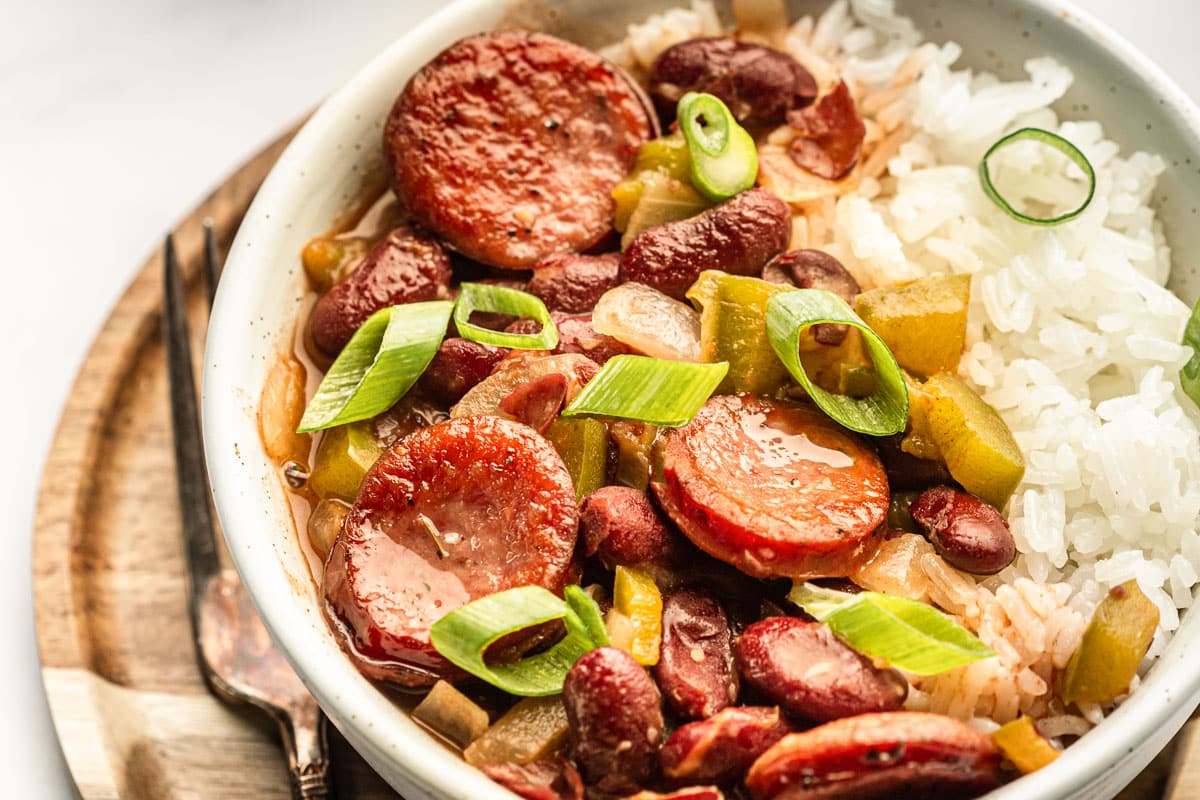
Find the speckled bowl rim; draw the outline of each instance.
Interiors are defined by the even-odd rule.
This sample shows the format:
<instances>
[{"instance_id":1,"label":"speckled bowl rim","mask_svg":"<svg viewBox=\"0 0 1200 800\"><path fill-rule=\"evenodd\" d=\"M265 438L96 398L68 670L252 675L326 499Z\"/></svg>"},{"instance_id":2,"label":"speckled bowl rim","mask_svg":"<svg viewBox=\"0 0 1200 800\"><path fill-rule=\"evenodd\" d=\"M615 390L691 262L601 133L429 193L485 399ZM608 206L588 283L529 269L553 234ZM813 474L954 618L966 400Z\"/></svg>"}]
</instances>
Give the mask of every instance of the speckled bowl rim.
<instances>
[{"instance_id":1,"label":"speckled bowl rim","mask_svg":"<svg viewBox=\"0 0 1200 800\"><path fill-rule=\"evenodd\" d=\"M262 376L262 353L246 346L246 321L260 317L255 301L269 277L261 273L270 259L259 255L284 236L284 220L304 205L304 187L296 181L308 165L332 158L326 148L368 96L377 94L419 43L447 44L466 26L493 25L505 6L504 0L460 0L434 14L381 53L324 104L293 140L262 186L236 238L220 288L207 342L203 399L205 444L217 508L234 561L271 634L326 711L366 760L410 800L421 798L514 798L437 742L355 670L297 597L298 589L284 572L278 536L263 533L264 525L280 524L263 510L264 496L256 487L264 474L255 413ZM1173 642L1136 695L1053 764L988 795L995 800L1112 796L1141 769L1189 717L1200 694L1200 672L1194 665L1200 634L1200 617L1187 614ZM1200 161L1200 109L1154 63L1109 28L1072 4L1051 0L1007 0L1002 5L1044 12L1079 30L1144 77L1172 109L1192 152ZM261 319L274 335L286 321L274 326Z\"/></svg>"}]
</instances>

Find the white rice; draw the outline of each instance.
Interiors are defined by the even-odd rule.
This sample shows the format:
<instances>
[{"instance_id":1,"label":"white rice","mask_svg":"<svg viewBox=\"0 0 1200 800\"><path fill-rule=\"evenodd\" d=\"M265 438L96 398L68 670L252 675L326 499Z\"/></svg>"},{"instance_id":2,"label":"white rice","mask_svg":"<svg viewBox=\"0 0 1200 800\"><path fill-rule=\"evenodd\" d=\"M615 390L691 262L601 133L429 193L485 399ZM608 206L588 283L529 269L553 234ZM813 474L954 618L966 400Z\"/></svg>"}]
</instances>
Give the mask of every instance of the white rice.
<instances>
[{"instance_id":1,"label":"white rice","mask_svg":"<svg viewBox=\"0 0 1200 800\"><path fill-rule=\"evenodd\" d=\"M1103 710L1092 706L1073 716L1050 700L1052 671L1065 664L1098 600L1113 586L1134 578L1160 611L1160 629L1143 668L1158 656L1191 600L1200 574L1200 445L1196 409L1179 388L1178 371L1192 352L1179 343L1190 309L1163 286L1170 271L1170 251L1149 199L1166 163L1143 151L1124 155L1096 121L1061 121L1050 107L1072 85L1072 72L1048 56L1026 61L1027 80L1011 82L953 66L962 51L956 43L927 44L909 20L895 14L891 0L836 0L817 18L801 18L781 43L824 84L842 76L859 102L868 128L861 165L838 191L809 199L804 185L786 198L799 213L792 247L819 246L839 258L866 288L924 275L965 273L973 276L967 347L959 371L1006 420L1026 457L1027 473L1008 508L1019 554L1013 565L981 585L932 557L929 597L975 629L1002 656L916 683L910 704L972 718L983 728L1012 718L1019 707L1042 718L1048 735L1077 735L1103 717ZM1025 125L1055 131L1083 150L1096 171L1095 196L1085 212L1069 224L1045 228L1015 222L982 193L976 171L982 153L1005 134ZM1082 194L1060 156L1034 144L1003 149L989 161L997 183L1065 210ZM680 40L721 33L711 2L694 0L690 9L677 9L630 28L628 38L605 54L642 75L659 52ZM780 129L768 139L781 146L790 134Z\"/></svg>"}]
</instances>

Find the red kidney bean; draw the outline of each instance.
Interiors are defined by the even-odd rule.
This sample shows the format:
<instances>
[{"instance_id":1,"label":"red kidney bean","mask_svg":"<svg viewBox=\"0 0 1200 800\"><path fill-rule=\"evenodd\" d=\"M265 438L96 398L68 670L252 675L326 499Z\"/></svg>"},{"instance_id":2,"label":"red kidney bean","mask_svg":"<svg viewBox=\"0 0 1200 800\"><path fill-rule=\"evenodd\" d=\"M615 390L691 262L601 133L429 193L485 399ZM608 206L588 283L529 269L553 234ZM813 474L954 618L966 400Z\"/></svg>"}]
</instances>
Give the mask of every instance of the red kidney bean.
<instances>
[{"instance_id":1,"label":"red kidney bean","mask_svg":"<svg viewBox=\"0 0 1200 800\"><path fill-rule=\"evenodd\" d=\"M664 794L647 790L629 796L624 800L724 800L725 796L718 786L691 786L675 791Z\"/></svg>"},{"instance_id":2,"label":"red kidney bean","mask_svg":"<svg viewBox=\"0 0 1200 800\"><path fill-rule=\"evenodd\" d=\"M485 765L482 769L490 778L519 796L528 800L583 800L584 794L582 780L574 767L562 757L523 764Z\"/></svg>"},{"instance_id":3,"label":"red kidney bean","mask_svg":"<svg viewBox=\"0 0 1200 800\"><path fill-rule=\"evenodd\" d=\"M798 134L789 142L789 154L797 165L826 180L838 180L851 171L859 159L866 130L846 83L842 80L834 89L809 107L788 112L787 116L789 124Z\"/></svg>"},{"instance_id":4,"label":"red kidney bean","mask_svg":"<svg viewBox=\"0 0 1200 800\"><path fill-rule=\"evenodd\" d=\"M589 652L580 658L567 674L563 689L563 700L571 732L572 756L586 783L600 792L618 794L635 792L650 781L656 772L658 751L663 741L664 723L659 692L652 679L630 654L612 647L603 647Z\"/></svg>"},{"instance_id":5,"label":"red kidney bean","mask_svg":"<svg viewBox=\"0 0 1200 800\"><path fill-rule=\"evenodd\" d=\"M615 355L631 353L630 349L613 337L597 333L592 325L591 314L570 315L552 311L551 316L559 333L559 341L551 354L572 353L581 354L602 365ZM530 334L537 333L542 326L534 319L521 319L508 326L506 332Z\"/></svg>"},{"instance_id":6,"label":"red kidney bean","mask_svg":"<svg viewBox=\"0 0 1200 800\"><path fill-rule=\"evenodd\" d=\"M907 695L907 682L893 669L880 669L836 638L826 625L790 617L774 617L757 622L744 630L735 645L737 667L742 679L792 715L820 722L871 712L899 709Z\"/></svg>"},{"instance_id":7,"label":"red kidney bean","mask_svg":"<svg viewBox=\"0 0 1200 800\"><path fill-rule=\"evenodd\" d=\"M494 367L504 358L508 350L453 336L443 341L429 366L419 379L419 384L430 397L447 407L459 401L466 392L489 375Z\"/></svg>"},{"instance_id":8,"label":"red kidney bean","mask_svg":"<svg viewBox=\"0 0 1200 800\"><path fill-rule=\"evenodd\" d=\"M617 284L620 253L608 253L600 255L588 255L572 253L559 253L542 260L535 268L533 276L527 285L527 291L542 299L549 309L570 313L590 312L603 293Z\"/></svg>"},{"instance_id":9,"label":"red kidney bean","mask_svg":"<svg viewBox=\"0 0 1200 800\"><path fill-rule=\"evenodd\" d=\"M889 798L974 798L999 785L999 753L990 738L947 716L918 712L871 713L831 722L801 733L788 734L753 763L745 782L754 800L867 800Z\"/></svg>"},{"instance_id":10,"label":"red kidney bean","mask_svg":"<svg viewBox=\"0 0 1200 800\"><path fill-rule=\"evenodd\" d=\"M799 288L814 288L826 290L838 295L850 305L861 290L856 280L835 256L816 249L803 249L783 253L764 266L762 276L764 280L779 283L789 283Z\"/></svg>"},{"instance_id":11,"label":"red kidney bean","mask_svg":"<svg viewBox=\"0 0 1200 800\"><path fill-rule=\"evenodd\" d=\"M1006 519L993 507L972 495L944 486L927 489L910 507L912 517L922 528L940 556L954 567L978 575L996 574L1012 562L1016 553L1015 543Z\"/></svg>"},{"instance_id":12,"label":"red kidney bean","mask_svg":"<svg viewBox=\"0 0 1200 800\"><path fill-rule=\"evenodd\" d=\"M680 535L667 525L644 491L622 486L606 486L597 490L584 499L580 507L580 534L585 554L589 556L598 554L607 565L633 566L648 562L669 566L678 562L689 553L690 549Z\"/></svg>"},{"instance_id":13,"label":"red kidney bean","mask_svg":"<svg viewBox=\"0 0 1200 800\"><path fill-rule=\"evenodd\" d=\"M668 739L660 753L660 761L664 776L675 783L711 783L726 786L742 779L755 760L791 730L777 707L746 707L726 708L710 718L680 726Z\"/></svg>"},{"instance_id":14,"label":"red kidney bean","mask_svg":"<svg viewBox=\"0 0 1200 800\"><path fill-rule=\"evenodd\" d=\"M709 717L736 701L738 692L737 676L733 666L732 636L728 620L720 604L709 594L701 591L685 589L666 593L663 598L662 637L659 662L654 668L654 675L670 707L683 718L696 719Z\"/></svg>"},{"instance_id":15,"label":"red kidney bean","mask_svg":"<svg viewBox=\"0 0 1200 800\"><path fill-rule=\"evenodd\" d=\"M766 263L786 249L791 235L791 215L787 206L773 194L760 188L743 192L693 217L652 227L637 235L622 255L619 280L643 283L681 301L703 269L717 266L729 273L739 275L759 275Z\"/></svg>"},{"instance_id":16,"label":"red kidney bean","mask_svg":"<svg viewBox=\"0 0 1200 800\"><path fill-rule=\"evenodd\" d=\"M686 40L665 50L652 65L649 85L651 95L663 120L675 119L677 102L687 91L708 92L720 98L739 121L760 124L777 124L783 122L789 110L807 105L817 96L818 88L813 75L788 54L760 45L738 41L725 37Z\"/></svg>"},{"instance_id":17,"label":"red kidney bean","mask_svg":"<svg viewBox=\"0 0 1200 800\"><path fill-rule=\"evenodd\" d=\"M814 249L804 249L784 253L771 261L763 269L762 278L770 282L790 284L800 288L824 289L837 295L853 307L854 298L860 293L860 287L854 278L836 258L823 251ZM822 324L813 327L813 336L819 343L832 346L840 345L849 331L848 325Z\"/></svg>"},{"instance_id":18,"label":"red kidney bean","mask_svg":"<svg viewBox=\"0 0 1200 800\"><path fill-rule=\"evenodd\" d=\"M339 280L315 305L311 319L311 333L314 344L328 356L337 355L362 323L376 311L389 306L411 302L448 298L451 269L449 256L435 239L406 226L393 230L372 248L354 270Z\"/></svg>"},{"instance_id":19,"label":"red kidney bean","mask_svg":"<svg viewBox=\"0 0 1200 800\"><path fill-rule=\"evenodd\" d=\"M567 377L561 373L550 373L519 385L499 401L499 409L544 434L554 420L563 409L569 387Z\"/></svg>"}]
</instances>

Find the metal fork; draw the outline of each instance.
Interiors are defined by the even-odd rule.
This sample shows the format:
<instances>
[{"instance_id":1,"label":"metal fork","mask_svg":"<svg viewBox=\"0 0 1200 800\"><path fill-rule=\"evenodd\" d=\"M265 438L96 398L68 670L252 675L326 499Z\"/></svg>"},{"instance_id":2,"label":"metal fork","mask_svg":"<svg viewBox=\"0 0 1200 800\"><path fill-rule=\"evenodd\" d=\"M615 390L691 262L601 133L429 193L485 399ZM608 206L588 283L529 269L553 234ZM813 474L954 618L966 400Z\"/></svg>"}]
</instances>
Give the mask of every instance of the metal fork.
<instances>
[{"instance_id":1,"label":"metal fork","mask_svg":"<svg viewBox=\"0 0 1200 800\"><path fill-rule=\"evenodd\" d=\"M164 300L163 329L169 378L179 498L188 567L191 624L199 665L212 692L225 700L250 703L276 720L289 763L292 797L301 800L329 800L333 797L324 715L274 644L258 616L235 571L221 566L203 452L187 321L185 289L176 258L172 235L167 235L164 250ZM210 307L220 267L212 226L205 223L205 272Z\"/></svg>"}]
</instances>

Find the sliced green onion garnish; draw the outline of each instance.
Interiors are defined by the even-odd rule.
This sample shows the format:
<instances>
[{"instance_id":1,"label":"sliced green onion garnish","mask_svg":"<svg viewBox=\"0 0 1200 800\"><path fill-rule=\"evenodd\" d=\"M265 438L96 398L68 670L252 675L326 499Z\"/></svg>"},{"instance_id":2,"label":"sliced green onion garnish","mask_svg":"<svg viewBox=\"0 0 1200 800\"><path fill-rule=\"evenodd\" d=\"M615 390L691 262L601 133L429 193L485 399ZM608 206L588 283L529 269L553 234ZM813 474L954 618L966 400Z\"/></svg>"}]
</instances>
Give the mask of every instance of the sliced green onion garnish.
<instances>
[{"instance_id":1,"label":"sliced green onion garnish","mask_svg":"<svg viewBox=\"0 0 1200 800\"><path fill-rule=\"evenodd\" d=\"M844 427L857 432L875 436L886 436L904 431L908 421L909 399L902 373L894 356L880 337L865 324L841 298L825 290L811 289L798 289L775 294L768 299L766 319L767 333L773 349L791 374L822 411ZM850 325L860 330L876 371L876 391L870 396L858 398L828 392L815 385L809 378L799 357L799 339L803 328L820 323L836 323Z\"/></svg>"},{"instance_id":2,"label":"sliced green onion garnish","mask_svg":"<svg viewBox=\"0 0 1200 800\"><path fill-rule=\"evenodd\" d=\"M757 150L753 139L747 131L739 125L725 104L712 94L689 92L680 98L677 108L677 118L690 152L690 172L693 185L711 201L721 201L753 186L757 177L758 167Z\"/></svg>"},{"instance_id":3,"label":"sliced green onion garnish","mask_svg":"<svg viewBox=\"0 0 1200 800\"><path fill-rule=\"evenodd\" d=\"M444 337L453 305L450 301L429 301L388 307L375 312L358 328L325 375L305 411L298 429L300 433L315 431L371 417L389 408L404 395L429 365Z\"/></svg>"},{"instance_id":4,"label":"sliced green onion garnish","mask_svg":"<svg viewBox=\"0 0 1200 800\"><path fill-rule=\"evenodd\" d=\"M1184 331L1182 344L1192 348L1193 354L1180 371L1180 383L1184 393L1198 405L1200 405L1200 300L1198 300L1192 311Z\"/></svg>"},{"instance_id":5,"label":"sliced green onion garnish","mask_svg":"<svg viewBox=\"0 0 1200 800\"><path fill-rule=\"evenodd\" d=\"M601 613L596 603L579 586L569 585L564 592L565 602L540 586L524 586L485 596L452 611L433 624L430 629L431 643L440 654L465 671L511 694L523 696L546 696L561 692L565 675L578 658L591 650L609 644ZM485 654L491 644L509 634L558 619L564 620L567 635L551 648L513 663L490 665L485 662Z\"/></svg>"},{"instance_id":6,"label":"sliced green onion garnish","mask_svg":"<svg viewBox=\"0 0 1200 800\"><path fill-rule=\"evenodd\" d=\"M679 427L687 424L708 399L726 375L728 362L705 364L665 360L633 355L621 355L609 359L602 369L586 385L562 413L563 417L588 416L613 417L640 421L664 427Z\"/></svg>"},{"instance_id":7,"label":"sliced green onion garnish","mask_svg":"<svg viewBox=\"0 0 1200 800\"><path fill-rule=\"evenodd\" d=\"M477 283L463 283L454 309L454 320L460 336L481 343L501 347L536 350L554 348L559 341L558 333L549 312L541 299L529 293L506 287ZM536 334L517 334L491 330L472 324L469 319L474 311L488 312L534 319L542 324L542 329Z\"/></svg>"},{"instance_id":8,"label":"sliced green onion garnish","mask_svg":"<svg viewBox=\"0 0 1200 800\"><path fill-rule=\"evenodd\" d=\"M788 595L789 599L819 621L827 624L836 635L857 651L872 658L880 659L896 667L922 675L932 675L996 655L970 632L930 605L898 596L872 592L849 594L806 583L797 583Z\"/></svg>"},{"instance_id":9,"label":"sliced green onion garnish","mask_svg":"<svg viewBox=\"0 0 1200 800\"><path fill-rule=\"evenodd\" d=\"M1083 212L1092 200L1096 185L1095 171L1085 155L1073 144L1059 135L1037 128L1023 128L1003 137L990 147L981 160L978 169L981 184L985 194L1003 210L1016 220L1034 225L1051 226L1071 220ZM991 180L988 162L990 157L1000 149L1012 143L1026 140L1036 141L1051 147L1060 152L1083 171L1088 181L1086 197L1078 207L1061 215L1047 218L1030 216L1015 209L998 191Z\"/></svg>"}]
</instances>

